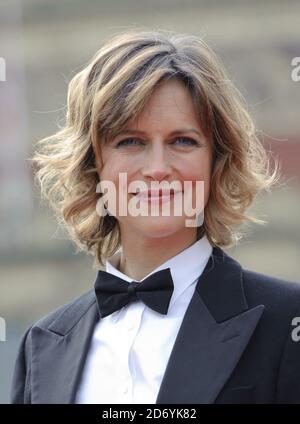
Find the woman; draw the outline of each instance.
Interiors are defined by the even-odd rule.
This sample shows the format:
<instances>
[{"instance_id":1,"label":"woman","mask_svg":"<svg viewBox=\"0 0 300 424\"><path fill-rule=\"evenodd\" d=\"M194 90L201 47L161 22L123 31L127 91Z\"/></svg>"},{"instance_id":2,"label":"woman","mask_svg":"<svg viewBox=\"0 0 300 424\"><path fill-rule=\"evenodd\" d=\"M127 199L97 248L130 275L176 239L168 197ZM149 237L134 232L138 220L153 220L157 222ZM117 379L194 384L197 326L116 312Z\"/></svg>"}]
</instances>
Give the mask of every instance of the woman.
<instances>
[{"instance_id":1,"label":"woman","mask_svg":"<svg viewBox=\"0 0 300 424\"><path fill-rule=\"evenodd\" d=\"M163 33L159 31L131 31L115 36L98 51L86 67L73 78L69 86L66 125L56 134L41 141L41 146L34 159L39 167L37 174L43 193L55 208L58 217L68 230L77 247L93 254L98 269L94 289L38 321L24 335L16 363L12 387L12 403L300 403L300 346L293 334L292 320L300 314L300 286L243 269L239 263L225 253L221 247L236 244L241 237L238 226L246 221L261 222L245 213L258 192L277 182L277 169L270 173L269 159L256 136L254 127L239 94L227 77L220 61L203 41L194 36ZM184 203L191 208L177 215L176 208ZM175 184L170 191L154 184ZM147 213L149 206L158 208L158 213ZM166 205L170 208L165 216L161 211ZM120 213L128 205L128 213Z\"/></svg>"}]
</instances>

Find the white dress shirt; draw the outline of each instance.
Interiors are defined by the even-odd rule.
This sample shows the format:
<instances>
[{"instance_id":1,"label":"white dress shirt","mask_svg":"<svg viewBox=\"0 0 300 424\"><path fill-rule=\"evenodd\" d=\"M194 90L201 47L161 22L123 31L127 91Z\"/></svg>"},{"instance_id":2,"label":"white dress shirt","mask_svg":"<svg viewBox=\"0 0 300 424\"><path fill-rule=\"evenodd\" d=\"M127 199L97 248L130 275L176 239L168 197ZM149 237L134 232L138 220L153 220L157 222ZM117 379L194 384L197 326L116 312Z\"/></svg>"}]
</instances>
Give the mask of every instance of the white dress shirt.
<instances>
[{"instance_id":1,"label":"white dress shirt","mask_svg":"<svg viewBox=\"0 0 300 424\"><path fill-rule=\"evenodd\" d=\"M170 268L174 286L174 291L171 298L167 315L163 315L149 308L140 300L131 303L103 318L96 324L76 398L76 403L100 404L104 403L113 404L155 404L156 400L171 352L184 316L193 295L198 278L202 273L212 252L212 246L204 235L202 238L149 273L144 279L153 273L166 268ZM117 269L119 265L121 250L118 250L106 263L106 271L130 282L134 280Z\"/></svg>"}]
</instances>

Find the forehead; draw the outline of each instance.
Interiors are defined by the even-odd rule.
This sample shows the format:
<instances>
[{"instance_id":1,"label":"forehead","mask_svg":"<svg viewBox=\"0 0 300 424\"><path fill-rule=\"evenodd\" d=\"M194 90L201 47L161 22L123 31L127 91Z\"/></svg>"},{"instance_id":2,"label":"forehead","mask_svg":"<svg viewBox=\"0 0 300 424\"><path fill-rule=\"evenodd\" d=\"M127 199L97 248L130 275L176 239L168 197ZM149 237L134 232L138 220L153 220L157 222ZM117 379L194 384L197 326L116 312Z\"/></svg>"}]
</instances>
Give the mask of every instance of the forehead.
<instances>
[{"instance_id":1,"label":"forehead","mask_svg":"<svg viewBox=\"0 0 300 424\"><path fill-rule=\"evenodd\" d=\"M140 113L129 121L126 127L134 127L154 125L167 126L172 125L199 126L199 117L192 98L191 94L184 84L184 83L178 80L171 80L162 83L156 88Z\"/></svg>"}]
</instances>

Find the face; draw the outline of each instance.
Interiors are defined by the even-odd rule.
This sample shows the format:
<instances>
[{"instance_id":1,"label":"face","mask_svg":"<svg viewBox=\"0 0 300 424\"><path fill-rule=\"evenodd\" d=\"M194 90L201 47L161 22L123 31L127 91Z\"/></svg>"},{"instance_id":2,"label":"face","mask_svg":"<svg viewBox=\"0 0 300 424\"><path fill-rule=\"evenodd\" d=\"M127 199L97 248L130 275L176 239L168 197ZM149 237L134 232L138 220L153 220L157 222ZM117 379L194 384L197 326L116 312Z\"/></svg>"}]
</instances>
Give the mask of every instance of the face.
<instances>
[{"instance_id":1,"label":"face","mask_svg":"<svg viewBox=\"0 0 300 424\"><path fill-rule=\"evenodd\" d=\"M187 219L191 219L191 215L185 213L186 207L182 206L183 213L179 216L174 212L175 204L178 194L168 197L169 209L168 217L163 215L162 208L167 206L162 201L154 198L142 197L135 206L144 211L148 208L148 213L141 216L133 216L129 211L126 216L121 216L118 201L120 192L125 195L124 199L129 207L136 201L133 192L137 192L132 183L136 181L142 181L148 189L153 188L153 183L170 183L177 181L182 191L180 202L184 203L185 190L191 194L191 201L192 207L196 207L196 196L200 194L195 181L203 181L203 196L204 204L201 209L206 205L209 196L210 180L212 161L212 148L210 142L205 137L201 129L190 93L180 80L170 80L157 87L152 96L140 114L128 122L122 133L102 145L102 165L99 169L99 176L101 181L109 181L113 183L116 189L117 201L117 208L114 214L118 220L121 232L121 240L130 233L145 238L157 238L174 236L185 231L191 232L191 228L186 225ZM127 180L127 186L123 186L119 179L119 173L125 173ZM158 212L152 217L151 210L152 203ZM197 229L194 225L192 231L196 234Z\"/></svg>"}]
</instances>

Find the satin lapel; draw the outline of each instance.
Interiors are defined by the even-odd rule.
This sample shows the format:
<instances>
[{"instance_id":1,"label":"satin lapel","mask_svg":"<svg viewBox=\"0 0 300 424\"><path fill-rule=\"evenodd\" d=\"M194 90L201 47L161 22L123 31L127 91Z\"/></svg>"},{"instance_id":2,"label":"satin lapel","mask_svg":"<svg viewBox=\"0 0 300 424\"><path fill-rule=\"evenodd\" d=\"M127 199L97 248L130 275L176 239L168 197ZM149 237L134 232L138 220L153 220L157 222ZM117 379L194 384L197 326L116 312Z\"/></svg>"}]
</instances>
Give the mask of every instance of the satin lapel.
<instances>
[{"instance_id":1,"label":"satin lapel","mask_svg":"<svg viewBox=\"0 0 300 424\"><path fill-rule=\"evenodd\" d=\"M92 291L87 299L86 297L80 306L77 304L68 309L54 322L46 328L37 326L32 329L32 403L63 403L74 403L76 391L81 375L93 332L94 327L99 317L99 312Z\"/></svg>"},{"instance_id":2,"label":"satin lapel","mask_svg":"<svg viewBox=\"0 0 300 424\"><path fill-rule=\"evenodd\" d=\"M203 273L199 279L195 291L185 315L172 350L157 398L156 404L170 403L174 404L213 403L236 366L252 335L259 321L264 309L264 305L258 305L249 310L243 290L241 265L235 261L218 248L214 248L213 253Z\"/></svg>"}]
</instances>

